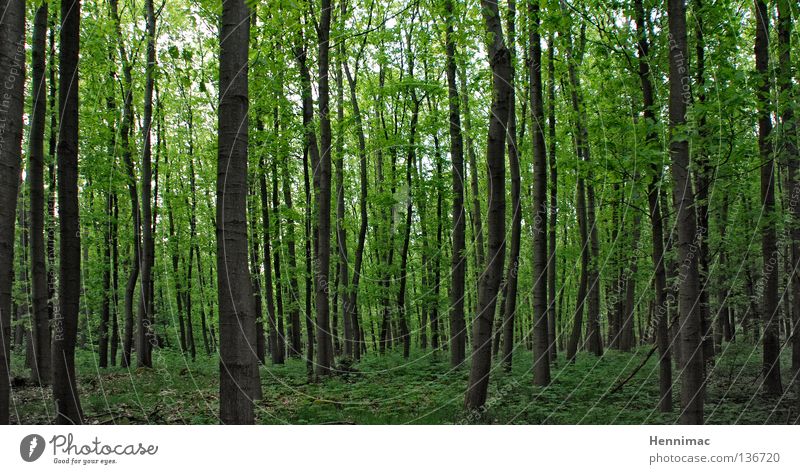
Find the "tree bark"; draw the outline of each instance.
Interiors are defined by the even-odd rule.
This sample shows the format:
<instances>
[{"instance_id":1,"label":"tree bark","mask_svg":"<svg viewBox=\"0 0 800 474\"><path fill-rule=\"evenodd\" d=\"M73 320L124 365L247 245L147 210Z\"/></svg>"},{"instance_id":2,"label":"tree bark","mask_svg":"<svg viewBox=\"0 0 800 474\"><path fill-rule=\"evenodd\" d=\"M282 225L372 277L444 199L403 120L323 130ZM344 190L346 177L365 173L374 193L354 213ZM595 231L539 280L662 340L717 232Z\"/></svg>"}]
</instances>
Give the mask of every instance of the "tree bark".
<instances>
[{"instance_id":1,"label":"tree bark","mask_svg":"<svg viewBox=\"0 0 800 474\"><path fill-rule=\"evenodd\" d=\"M153 367L151 358L153 331L151 318L153 308L150 291L152 272L151 262L153 254L151 188L152 177L151 162L151 130L153 110L153 100L155 57L155 17L153 0L146 0L147 62L145 70L144 113L142 128L143 145L142 154L142 187L141 191L142 219L142 252L140 256L141 277L139 310L137 324L136 342L137 362L137 367Z\"/></svg>"},{"instance_id":2,"label":"tree bark","mask_svg":"<svg viewBox=\"0 0 800 474\"><path fill-rule=\"evenodd\" d=\"M790 228L792 273L790 278L791 292L792 329L791 333L793 381L800 386L800 271L800 201L800 181L798 177L798 168L800 168L800 159L797 142L797 123L792 104L792 100L797 98L797 92L792 83L794 72L791 55L791 38L793 27L791 5L788 0L778 0L779 87L782 107L780 111L782 132L782 139L781 143L784 154L782 161L788 163L789 201L789 212L792 219Z\"/></svg>"},{"instance_id":3,"label":"tree bark","mask_svg":"<svg viewBox=\"0 0 800 474\"><path fill-rule=\"evenodd\" d=\"M456 48L454 34L455 13L452 0L444 0L446 28L445 34L446 50L446 69L448 86L450 151L452 166L451 172L452 176L453 197L452 216L453 222L451 264L451 283L449 297L450 310L449 314L450 328L450 362L453 367L460 365L466 357L466 326L464 316L464 301L466 261L466 246L465 239L466 217L464 206L464 181L465 175L463 141L460 114L460 101L457 83L456 58Z\"/></svg>"},{"instance_id":4,"label":"tree bark","mask_svg":"<svg viewBox=\"0 0 800 474\"><path fill-rule=\"evenodd\" d=\"M331 147L332 139L329 104L329 56L330 46L329 42L332 8L330 0L322 0L320 21L318 31L318 42L319 80L318 78L320 129L320 148L319 161L313 164L313 181L315 189L317 226L315 252L316 329L317 351L316 376L328 376L333 366L333 351L330 326L329 289L330 246L331 168Z\"/></svg>"},{"instance_id":5,"label":"tree bark","mask_svg":"<svg viewBox=\"0 0 800 474\"><path fill-rule=\"evenodd\" d=\"M45 252L44 219L44 135L46 120L47 85L45 78L45 51L47 35L48 11L48 2L41 2L37 8L34 21L32 52L32 111L30 119L29 155L30 205L30 254L32 274L33 345L35 362L32 366L32 378L39 386L48 385L51 380L51 357L46 257Z\"/></svg>"},{"instance_id":6,"label":"tree bark","mask_svg":"<svg viewBox=\"0 0 800 474\"><path fill-rule=\"evenodd\" d=\"M549 164L550 200L548 237L548 280L547 284L548 296L548 342L551 361L555 361L557 357L556 330L557 312L556 297L557 253L556 253L558 202L558 193L556 143L555 93L555 59L554 54L555 42L552 33L548 39L548 142L549 150L548 154Z\"/></svg>"},{"instance_id":7,"label":"tree bark","mask_svg":"<svg viewBox=\"0 0 800 474\"><path fill-rule=\"evenodd\" d=\"M12 292L14 252L14 237L17 208L17 197L20 180L21 152L23 128L25 59L25 1L1 0L0 9L3 13L0 17L0 77L9 79L14 78L10 89L0 105L0 116L6 124L0 130L0 202L0 336L3 342L0 346L0 424L9 424L10 374L10 341L12 305Z\"/></svg>"},{"instance_id":8,"label":"tree bark","mask_svg":"<svg viewBox=\"0 0 800 474\"><path fill-rule=\"evenodd\" d=\"M700 316L696 306L698 295L697 291L699 282L697 257L691 247L696 244L697 237L694 195L689 174L689 144L685 137L687 103L690 99L689 87L687 33L684 0L668 0L669 40L669 84L670 88L669 105L670 150L673 185L673 196L677 222L677 240L679 268L679 321L681 361L681 409L680 422L684 424L703 424L704 385Z\"/></svg>"},{"instance_id":9,"label":"tree bark","mask_svg":"<svg viewBox=\"0 0 800 474\"><path fill-rule=\"evenodd\" d=\"M58 161L58 202L60 225L59 311L54 315L54 327L52 360L53 372L53 393L57 424L82 424L82 412L77 387L74 361L81 290L80 274L81 258L78 193L78 66L80 31L80 0L61 0L61 16L59 78L59 105L60 115L57 151Z\"/></svg>"},{"instance_id":10,"label":"tree bark","mask_svg":"<svg viewBox=\"0 0 800 474\"><path fill-rule=\"evenodd\" d=\"M473 328L472 359L465 405L469 409L477 409L485 405L491 365L491 339L493 322L499 288L504 266L505 254L505 168L504 158L505 140L509 114L510 64L510 54L504 39L498 3L487 0L482 0L481 4L488 44L488 56L493 75L493 92L486 152L488 171L488 258L485 269L480 279L478 310Z\"/></svg>"},{"instance_id":11,"label":"tree bark","mask_svg":"<svg viewBox=\"0 0 800 474\"><path fill-rule=\"evenodd\" d=\"M757 100L759 136L758 141L761 164L761 188L762 214L765 221L762 225L763 289L763 364L764 388L767 393L777 395L782 393L782 387L780 369L780 348L778 322L778 251L776 239L775 219L774 174L775 157L770 135L772 131L770 104L769 53L769 11L764 0L755 0L755 10L756 32L755 51L756 71L758 75L756 94Z\"/></svg>"},{"instance_id":12,"label":"tree bark","mask_svg":"<svg viewBox=\"0 0 800 474\"><path fill-rule=\"evenodd\" d=\"M216 214L217 234L217 272L220 340L220 421L225 424L252 424L254 420L253 400L260 385L257 360L252 350L256 342L256 318L254 312L248 258L246 207L247 202L248 134L248 62L250 11L243 0L226 0L223 5L219 36L220 46L218 127L217 208Z\"/></svg>"},{"instance_id":13,"label":"tree bark","mask_svg":"<svg viewBox=\"0 0 800 474\"><path fill-rule=\"evenodd\" d=\"M659 409L663 412L672 411L672 382L671 347L668 329L668 310L666 296L666 269L664 259L663 221L660 200L661 165L652 163L652 179L648 184L648 204L651 223L652 258L654 270L655 310L653 320L647 331L655 330L655 338L659 353ZM657 143L656 114L654 93L650 68L649 43L647 35L647 27L645 18L649 18L649 11L646 15L642 0L634 0L638 40L637 49L639 73L643 98L643 114L647 128L646 143L647 147L655 147Z\"/></svg>"},{"instance_id":14,"label":"tree bark","mask_svg":"<svg viewBox=\"0 0 800 474\"><path fill-rule=\"evenodd\" d=\"M534 384L544 386L550 384L550 359L548 325L548 309L547 276L548 266L547 241L547 216L548 209L547 200L547 153L543 128L544 124L543 89L541 74L540 6L538 1L529 2L529 14L531 25L529 36L530 59L529 74L532 136L534 179L533 192L533 273L534 363ZM512 250L514 244L512 235Z\"/></svg>"}]
</instances>

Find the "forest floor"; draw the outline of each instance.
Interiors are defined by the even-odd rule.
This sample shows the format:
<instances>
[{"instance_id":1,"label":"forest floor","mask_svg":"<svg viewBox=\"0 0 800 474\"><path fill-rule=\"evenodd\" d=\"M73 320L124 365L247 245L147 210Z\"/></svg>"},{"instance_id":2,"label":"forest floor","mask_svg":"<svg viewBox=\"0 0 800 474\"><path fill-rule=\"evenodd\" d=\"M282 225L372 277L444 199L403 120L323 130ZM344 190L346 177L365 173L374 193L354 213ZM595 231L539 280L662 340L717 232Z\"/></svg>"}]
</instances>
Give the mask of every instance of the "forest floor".
<instances>
[{"instance_id":1,"label":"forest floor","mask_svg":"<svg viewBox=\"0 0 800 474\"><path fill-rule=\"evenodd\" d=\"M644 346L632 354L608 350L601 359L582 352L574 364L566 364L562 354L552 369L553 382L546 388L532 386L532 353L521 351L515 354L513 372L505 373L499 365L492 372L485 412L466 413L462 407L469 366L453 370L449 365L448 354L417 351L406 362L400 354L368 355L361 361L320 382L309 381L304 360L290 359L282 366L268 364L260 369L264 397L255 403L258 423L270 424L672 424L678 419L679 384L672 387L676 408L670 414L657 411L658 395L657 354L653 354L635 375L618 390L613 389L639 366L651 350ZM154 352L154 369L97 368L93 351L79 350L77 356L78 383L87 424L218 424L218 358L204 355L193 362L175 351L164 349ZM781 397L767 397L760 389L761 349L745 343L726 344L710 370L705 409L707 424L788 424L800 422L800 401L792 388ZM15 353L11 414L13 423L46 424L53 418L50 392L25 382L24 356ZM784 354L784 386L790 382L788 354Z\"/></svg>"}]
</instances>

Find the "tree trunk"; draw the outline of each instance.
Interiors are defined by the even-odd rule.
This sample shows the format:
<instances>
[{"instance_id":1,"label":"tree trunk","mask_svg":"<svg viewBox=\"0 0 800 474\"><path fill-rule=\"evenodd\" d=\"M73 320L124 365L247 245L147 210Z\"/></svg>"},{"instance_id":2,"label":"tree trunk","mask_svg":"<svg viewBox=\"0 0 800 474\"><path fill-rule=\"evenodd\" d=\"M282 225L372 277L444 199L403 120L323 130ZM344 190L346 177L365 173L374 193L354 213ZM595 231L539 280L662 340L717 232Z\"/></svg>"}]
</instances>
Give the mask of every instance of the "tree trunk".
<instances>
[{"instance_id":1,"label":"tree trunk","mask_svg":"<svg viewBox=\"0 0 800 474\"><path fill-rule=\"evenodd\" d=\"M792 379L800 386L800 272L800 208L800 182L798 178L798 167L800 167L800 158L797 145L797 124L791 100L797 97L796 89L793 85L793 70L791 54L792 17L791 4L788 0L777 0L778 16L779 89L782 107L780 111L782 134L781 146L784 154L781 161L788 164L789 212L793 220L790 227L791 267L795 270L790 273L791 297L791 311L792 329L791 333L792 355Z\"/></svg>"},{"instance_id":2,"label":"tree trunk","mask_svg":"<svg viewBox=\"0 0 800 474\"><path fill-rule=\"evenodd\" d=\"M24 94L25 30L25 2L3 0L0 4L0 11L4 12L0 17L0 77L16 79L11 83L11 90L6 90L1 113L5 124L0 130L0 211L0 335L3 341L9 341L11 328L15 220L17 216L17 198L20 180L21 152L23 128ZM9 424L10 374L10 346L6 343L0 347L0 424Z\"/></svg>"},{"instance_id":3,"label":"tree trunk","mask_svg":"<svg viewBox=\"0 0 800 474\"><path fill-rule=\"evenodd\" d=\"M32 112L30 117L29 164L28 170L30 183L30 254L32 274L33 345L35 362L32 367L32 378L39 386L48 385L51 380L51 357L47 276L44 234L44 135L46 119L46 108L45 51L47 35L48 3L42 1L35 12L32 52ZM100 363L105 362L103 356Z\"/></svg>"},{"instance_id":4,"label":"tree trunk","mask_svg":"<svg viewBox=\"0 0 800 474\"><path fill-rule=\"evenodd\" d=\"M120 129L120 136L123 159L126 169L131 206L133 233L133 255L131 261L131 272L127 281L124 300L125 324L123 342L122 367L129 367L133 343L133 308L136 286L140 270L141 240L141 230L138 193L130 143L131 129L133 125L133 119L132 100L133 96L132 85L132 67L128 59L122 34L118 5L118 0L110 0L111 13L113 18L123 72L123 111Z\"/></svg>"},{"instance_id":5,"label":"tree trunk","mask_svg":"<svg viewBox=\"0 0 800 474\"><path fill-rule=\"evenodd\" d=\"M668 13L670 41L669 56L670 61L669 76L669 119L671 167L673 182L673 196L677 222L677 238L679 269L679 316L681 363L681 409L680 422L684 424L703 424L704 386L702 344L699 312L696 307L699 283L697 258L691 247L696 244L696 222L694 197L689 171L689 145L683 130L686 125L686 110L690 95L689 89L687 33L684 0L668 0Z\"/></svg>"},{"instance_id":6,"label":"tree trunk","mask_svg":"<svg viewBox=\"0 0 800 474\"><path fill-rule=\"evenodd\" d=\"M53 393L57 424L82 424L82 413L77 387L74 361L81 289L80 275L81 261L81 251L78 196L78 66L80 31L80 0L63 0L61 4L61 16L59 78L59 106L60 114L57 151L58 159L58 202L60 225L60 239L59 310L54 316L54 328L52 362L53 370Z\"/></svg>"},{"instance_id":7,"label":"tree trunk","mask_svg":"<svg viewBox=\"0 0 800 474\"><path fill-rule=\"evenodd\" d=\"M774 153L770 135L772 128L770 105L769 52L769 11L764 0L755 0L755 10L756 32L755 51L756 71L758 75L756 94L757 100L759 137L758 142L761 161L761 189L762 213L765 221L762 225L763 289L763 309L762 313L764 334L763 339L763 363L764 389L768 394L777 395L782 393L782 387L780 369L780 348L778 322L778 250L776 241L774 193Z\"/></svg>"},{"instance_id":8,"label":"tree trunk","mask_svg":"<svg viewBox=\"0 0 800 474\"><path fill-rule=\"evenodd\" d=\"M332 7L330 0L322 0L321 9L321 16L318 29L318 49L319 73L318 78L320 129L320 147L319 162L313 163L313 181L315 189L317 229L315 247L315 267L317 360L316 373L317 377L329 375L333 366L333 351L330 326L329 287L330 247L331 167L331 145L332 139L329 104L329 56L330 46L329 42Z\"/></svg>"},{"instance_id":9,"label":"tree trunk","mask_svg":"<svg viewBox=\"0 0 800 474\"><path fill-rule=\"evenodd\" d=\"M555 92L555 61L554 54L555 42L552 33L548 39L548 130L550 194L550 200L548 236L548 280L547 284L548 296L548 343L551 361L555 361L557 357L556 332L557 309L556 300L556 284L557 256L556 252L558 203L557 199L558 193L556 143Z\"/></svg>"},{"instance_id":10,"label":"tree trunk","mask_svg":"<svg viewBox=\"0 0 800 474\"><path fill-rule=\"evenodd\" d=\"M509 114L510 65L510 55L504 39L498 4L487 0L481 0L486 33L489 37L488 56L493 75L493 92L486 152L488 171L488 230L489 258L486 262L486 268L480 279L478 310L473 328L472 359L468 387L464 405L469 409L477 409L485 405L491 365L491 335L498 291L503 272L505 256L505 167L504 159L505 138Z\"/></svg>"},{"instance_id":11,"label":"tree trunk","mask_svg":"<svg viewBox=\"0 0 800 474\"><path fill-rule=\"evenodd\" d=\"M453 8L453 0L445 0L446 28L445 36L446 46L446 66L448 87L450 148L453 195L452 217L453 221L451 265L451 283L449 297L450 310L449 314L450 326L450 361L453 368L459 365L465 360L466 350L466 328L464 314L466 255L465 232L466 217L464 207L464 181L465 175L463 142L460 117L460 101L456 78L456 51L454 31L455 14Z\"/></svg>"},{"instance_id":12,"label":"tree trunk","mask_svg":"<svg viewBox=\"0 0 800 474\"><path fill-rule=\"evenodd\" d=\"M548 269L547 236L547 154L544 133L543 87L541 73L540 7L538 2L529 2L529 14L531 25L529 36L530 60L529 73L532 135L534 179L533 202L533 288L534 384L543 386L550 384L550 353L549 348L547 274ZM512 196L514 174L512 164ZM515 243L512 235L512 252Z\"/></svg>"},{"instance_id":13,"label":"tree trunk","mask_svg":"<svg viewBox=\"0 0 800 474\"><path fill-rule=\"evenodd\" d=\"M254 312L248 257L246 209L247 200L248 134L248 63L250 12L243 0L224 1L219 35L220 45L218 128L217 207L216 215L217 233L217 270L220 340L220 421L226 424L250 424L254 422L253 402L260 384L257 361L252 349L256 342L256 320Z\"/></svg>"},{"instance_id":14,"label":"tree trunk","mask_svg":"<svg viewBox=\"0 0 800 474\"><path fill-rule=\"evenodd\" d=\"M368 187L366 141L362 119L356 93L356 88L358 77L358 64L356 64L355 71L351 74L346 61L344 66L349 85L351 106L358 137L359 176L360 186L359 204L360 216L360 222L352 281L348 298L348 310L356 340L353 350L355 359L361 358L361 343L364 339L360 334L360 326L358 307L358 291L362 269L368 222L367 195Z\"/></svg>"},{"instance_id":15,"label":"tree trunk","mask_svg":"<svg viewBox=\"0 0 800 474\"><path fill-rule=\"evenodd\" d=\"M151 318L153 308L150 291L152 272L151 263L153 251L152 226L151 183L152 179L151 162L151 131L153 108L154 71L155 67L155 16L153 0L146 0L147 58L144 97L144 113L142 129L143 144L142 159L142 188L141 192L142 218L142 250L140 265L141 273L140 297L136 339L137 367L152 367L152 359L151 355L152 347L153 330Z\"/></svg>"},{"instance_id":16,"label":"tree trunk","mask_svg":"<svg viewBox=\"0 0 800 474\"><path fill-rule=\"evenodd\" d=\"M664 261L664 248L663 221L660 200L661 165L652 164L652 179L648 185L648 204L651 223L652 256L654 271L655 308L654 319L648 327L648 331L655 330L655 338L659 353L659 409L663 412L672 411L672 384L671 347L668 329L668 310L666 296L666 269ZM647 27L645 18L649 18L649 10L646 15L642 0L634 0L638 43L637 49L639 73L643 97L643 114L647 128L646 145L654 148L657 144L656 113L651 73L650 69L649 42L647 36Z\"/></svg>"}]
</instances>

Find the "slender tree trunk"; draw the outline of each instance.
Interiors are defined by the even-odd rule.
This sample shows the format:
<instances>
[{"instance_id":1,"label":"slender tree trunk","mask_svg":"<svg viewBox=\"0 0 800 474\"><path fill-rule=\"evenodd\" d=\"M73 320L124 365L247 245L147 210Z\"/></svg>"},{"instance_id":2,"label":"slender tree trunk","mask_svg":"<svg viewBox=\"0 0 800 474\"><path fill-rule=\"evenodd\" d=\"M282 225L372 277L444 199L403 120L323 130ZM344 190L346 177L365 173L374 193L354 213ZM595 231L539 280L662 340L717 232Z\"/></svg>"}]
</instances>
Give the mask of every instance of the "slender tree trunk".
<instances>
[{"instance_id":1,"label":"slender tree trunk","mask_svg":"<svg viewBox=\"0 0 800 474\"><path fill-rule=\"evenodd\" d=\"M116 366L119 338L118 315L119 301L118 303L119 287L119 248L118 230L119 214L118 197L116 192L112 192L112 197L113 215L111 228L112 267L112 301L111 324L110 347L110 357L109 362L111 366Z\"/></svg>"},{"instance_id":2,"label":"slender tree trunk","mask_svg":"<svg viewBox=\"0 0 800 474\"><path fill-rule=\"evenodd\" d=\"M35 362L32 366L32 379L40 386L49 384L51 380L51 362L47 275L44 228L44 135L46 120L47 85L45 78L45 66L48 14L48 3L43 1L37 8L34 20L32 54L32 112L30 118L29 157L28 178L30 182L30 246L32 276L33 344ZM105 362L103 356L100 363ZM103 335L101 327L101 340Z\"/></svg>"},{"instance_id":3,"label":"slender tree trunk","mask_svg":"<svg viewBox=\"0 0 800 474\"><path fill-rule=\"evenodd\" d=\"M152 360L151 356L153 331L152 322L152 311L153 307L150 292L152 274L151 257L153 253L152 226L151 183L152 179L151 162L151 131L153 108L154 71L155 67L155 17L153 0L146 0L147 56L144 105L144 113L142 129L143 142L142 159L142 188L141 192L142 218L142 252L140 256L141 277L139 310L137 324L136 342L137 362L138 367L152 367Z\"/></svg>"},{"instance_id":4,"label":"slender tree trunk","mask_svg":"<svg viewBox=\"0 0 800 474\"><path fill-rule=\"evenodd\" d=\"M272 229L269 211L268 191L266 177L267 170L263 154L259 154L259 172L261 206L264 244L264 257L265 291L267 306L267 314L269 329L269 342L268 346L270 351L271 359L274 364L283 364L285 361L278 342L278 331L274 300L274 289L271 262L271 237ZM264 128L259 125L259 129Z\"/></svg>"},{"instance_id":5,"label":"slender tree trunk","mask_svg":"<svg viewBox=\"0 0 800 474\"><path fill-rule=\"evenodd\" d=\"M655 308L654 323L648 326L648 331L654 329L656 342L659 352L659 409L663 412L672 411L672 384L671 347L668 329L668 310L666 296L666 269L664 259L664 244L662 211L660 204L661 165L653 165L651 180L648 184L648 204L651 223L652 257L654 270ZM647 36L647 27L645 18L649 18L649 11L646 15L642 0L635 0L635 8L638 43L637 47L639 74L643 97L643 116L647 125L646 142L647 147L655 147L657 143L656 115L654 94L650 67L649 44Z\"/></svg>"},{"instance_id":6,"label":"slender tree trunk","mask_svg":"<svg viewBox=\"0 0 800 474\"><path fill-rule=\"evenodd\" d=\"M284 363L286 354L286 335L284 324L283 287L283 281L281 273L281 228L280 223L281 219L280 206L278 195L277 164L277 160L284 160L281 153L273 160L271 169L272 177L272 213L275 225L274 232L270 235L274 236L275 242L273 246L273 262L275 274L275 295L277 327L277 346L278 356L277 363ZM276 136L279 136L279 131L276 127Z\"/></svg>"},{"instance_id":7,"label":"slender tree trunk","mask_svg":"<svg viewBox=\"0 0 800 474\"><path fill-rule=\"evenodd\" d=\"M756 95L758 104L758 123L759 133L758 142L761 161L761 189L762 213L765 221L762 225L763 287L763 309L762 313L764 334L763 339L763 364L764 388L767 393L775 395L782 393L782 387L780 369L780 349L778 319L778 254L774 216L775 208L774 186L775 176L774 170L775 158L770 135L772 128L770 105L769 46L769 32L770 16L766 3L762 0L755 0L755 10L756 32L755 53L756 69L758 76Z\"/></svg>"},{"instance_id":8,"label":"slender tree trunk","mask_svg":"<svg viewBox=\"0 0 800 474\"><path fill-rule=\"evenodd\" d=\"M478 310L473 328L472 359L468 387L465 400L466 408L477 409L485 405L491 365L491 335L498 292L503 271L505 256L505 169L504 157L505 139L509 114L510 64L510 53L505 43L498 3L487 0L482 0L481 3L486 32L489 37L488 52L489 60L493 74L493 93L486 153L488 168L488 224L489 258L486 262L486 268L481 277Z\"/></svg>"},{"instance_id":9,"label":"slender tree trunk","mask_svg":"<svg viewBox=\"0 0 800 474\"><path fill-rule=\"evenodd\" d=\"M62 0L61 7L59 99L60 121L57 150L58 160L58 204L60 223L60 239L59 310L54 316L54 328L52 362L53 368L53 393L57 424L82 424L82 412L78 394L74 361L81 291L80 279L81 257L78 196L78 67L80 28L80 0Z\"/></svg>"},{"instance_id":10,"label":"slender tree trunk","mask_svg":"<svg viewBox=\"0 0 800 474\"><path fill-rule=\"evenodd\" d=\"M125 324L123 342L122 367L129 367L133 343L133 308L136 286L140 270L141 240L141 230L138 193L130 143L131 129L133 125L132 93L132 67L128 59L122 34L119 13L118 0L110 0L111 12L114 21L118 46L123 72L123 111L120 129L120 136L123 159L126 169L131 206L133 233L133 255L131 261L131 272L127 281L124 300Z\"/></svg>"},{"instance_id":11,"label":"slender tree trunk","mask_svg":"<svg viewBox=\"0 0 800 474\"><path fill-rule=\"evenodd\" d=\"M784 155L782 161L788 163L789 201L789 212L792 218L790 229L791 265L790 281L792 298L791 312L792 326L791 336L793 381L800 386L800 201L800 181L798 177L798 170L800 163L797 140L797 124L792 101L797 98L796 88L792 84L794 70L791 55L791 37L793 28L791 4L790 0L778 0L778 43L779 65L779 85L781 109L780 111L782 131L781 144Z\"/></svg>"},{"instance_id":12,"label":"slender tree trunk","mask_svg":"<svg viewBox=\"0 0 800 474\"><path fill-rule=\"evenodd\" d=\"M452 366L458 366L464 361L466 353L466 327L464 317L464 300L466 260L465 228L466 218L464 207L464 181L465 175L462 131L460 117L460 99L456 79L456 51L454 31L455 14L453 10L453 0L445 0L446 28L446 63L449 105L449 116L450 150L452 169L453 204L452 208L453 228L452 232L451 281L449 297L450 311L449 315L450 325L450 361Z\"/></svg>"},{"instance_id":13,"label":"slender tree trunk","mask_svg":"<svg viewBox=\"0 0 800 474\"><path fill-rule=\"evenodd\" d=\"M674 204L676 212L677 226L679 273L679 316L681 363L681 411L680 422L684 424L703 424L704 387L702 344L699 312L696 307L699 281L697 256L690 248L697 243L694 197L689 171L689 146L683 130L686 124L686 110L690 95L689 89L687 33L684 0L668 0L668 13L670 40L669 56L670 60L669 77L670 92L669 109L670 149Z\"/></svg>"},{"instance_id":14,"label":"slender tree trunk","mask_svg":"<svg viewBox=\"0 0 800 474\"><path fill-rule=\"evenodd\" d=\"M3 13L0 17L0 77L7 78L15 77L10 90L6 90L0 113L4 125L0 130L0 202L0 424L9 424L10 374L10 347L12 303L12 292L14 252L14 237L17 208L17 198L20 180L21 152L23 128L25 57L25 1L1 0L0 9Z\"/></svg>"},{"instance_id":15,"label":"slender tree trunk","mask_svg":"<svg viewBox=\"0 0 800 474\"><path fill-rule=\"evenodd\" d=\"M299 293L299 287L297 277L297 266L295 232L295 227L294 218L287 218L286 233L286 241L288 257L288 261L289 283L291 295L291 300L289 312L290 322L290 334L289 357L300 357L302 354L302 345L301 340L302 330L300 320ZM291 187L291 179L289 173L288 160L285 159L282 170L283 175L282 184L282 189L285 204L288 210L292 211L293 205Z\"/></svg>"},{"instance_id":16,"label":"slender tree trunk","mask_svg":"<svg viewBox=\"0 0 800 474\"><path fill-rule=\"evenodd\" d=\"M325 376L330 374L333 364L333 351L330 326L329 289L330 248L331 168L331 147L332 139L329 103L329 56L330 46L329 42L332 7L330 0L322 0L321 9L321 16L318 29L318 51L319 71L318 78L320 129L320 143L319 162L312 163L316 202L316 223L317 227L315 247L315 268L314 272L316 296L316 327L317 355L316 376Z\"/></svg>"},{"instance_id":17,"label":"slender tree trunk","mask_svg":"<svg viewBox=\"0 0 800 474\"><path fill-rule=\"evenodd\" d=\"M337 115L337 134L335 154L336 169L335 171L337 203L336 216L336 237L339 261L338 263L339 281L342 286L338 292L341 304L341 312L343 324L344 350L344 356L348 358L353 357L355 339L349 309L349 300L350 292L348 288L350 279L349 274L349 266L347 244L347 232L345 228L344 145L344 101L343 70L342 63L345 58L344 42L339 42L336 77ZM340 20L343 27L346 3L342 2Z\"/></svg>"},{"instance_id":18,"label":"slender tree trunk","mask_svg":"<svg viewBox=\"0 0 800 474\"><path fill-rule=\"evenodd\" d=\"M534 384L542 386L550 384L550 353L549 348L547 274L548 268L547 239L547 215L548 211L547 196L547 153L544 134L544 126L543 87L541 73L541 65L540 6L538 2L530 2L528 7L531 26L529 35L530 61L529 73L532 135L534 179L533 200L533 270L534 366ZM514 244L512 235L512 250Z\"/></svg>"},{"instance_id":19,"label":"slender tree trunk","mask_svg":"<svg viewBox=\"0 0 800 474\"><path fill-rule=\"evenodd\" d=\"M362 269L368 224L367 194L368 188L366 141L362 119L356 92L356 88L358 77L358 64L352 75L346 61L344 66L349 85L351 106L358 137L359 178L360 184L359 206L360 214L360 221L357 246L352 281L348 298L348 316L352 322L353 331L357 339L353 349L356 360L361 357L360 343L364 340L361 334L358 307L358 291Z\"/></svg>"},{"instance_id":20,"label":"slender tree trunk","mask_svg":"<svg viewBox=\"0 0 800 474\"><path fill-rule=\"evenodd\" d=\"M695 86L696 98L700 111L697 118L698 138L692 147L695 152L697 167L695 174L695 181L697 216L698 221L697 228L700 240L698 255L698 267L700 281L698 291L698 308L700 315L703 344L704 361L709 364L714 358L713 331L713 326L710 322L710 313L708 284L709 276L709 239L708 235L709 219L708 215L709 209L710 190L712 175L714 171L710 165L707 149L708 131L706 114L705 57L704 18L705 14L702 0L697 0L694 5L696 63L695 70L696 82Z\"/></svg>"},{"instance_id":21,"label":"slender tree trunk","mask_svg":"<svg viewBox=\"0 0 800 474\"><path fill-rule=\"evenodd\" d=\"M248 261L246 207L247 201L248 133L248 62L250 11L243 0L227 0L223 5L219 36L220 40L220 94L218 112L218 138L219 142L217 176L217 272L220 336L220 421L226 424L250 424L254 422L253 401L260 386L257 359L252 349L256 342L256 318L254 312Z\"/></svg>"},{"instance_id":22,"label":"slender tree trunk","mask_svg":"<svg viewBox=\"0 0 800 474\"><path fill-rule=\"evenodd\" d=\"M556 295L557 256L556 251L557 230L556 226L558 211L558 195L556 143L555 90L555 59L554 54L555 42L552 33L548 39L548 127L550 202L548 236L548 280L547 284L548 296L548 343L551 361L557 360L556 329L557 314Z\"/></svg>"}]
</instances>

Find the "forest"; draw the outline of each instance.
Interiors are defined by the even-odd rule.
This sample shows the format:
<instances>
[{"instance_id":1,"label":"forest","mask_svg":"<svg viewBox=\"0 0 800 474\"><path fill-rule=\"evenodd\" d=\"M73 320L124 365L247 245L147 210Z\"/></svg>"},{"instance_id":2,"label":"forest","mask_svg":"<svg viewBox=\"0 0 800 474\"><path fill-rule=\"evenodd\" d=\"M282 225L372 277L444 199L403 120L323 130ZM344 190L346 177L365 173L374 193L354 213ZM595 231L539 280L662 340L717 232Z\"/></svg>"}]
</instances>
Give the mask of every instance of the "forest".
<instances>
[{"instance_id":1,"label":"forest","mask_svg":"<svg viewBox=\"0 0 800 474\"><path fill-rule=\"evenodd\" d=\"M797 424L800 420L800 115L798 4L792 0L165 0L0 0L0 424Z\"/></svg>"}]
</instances>

